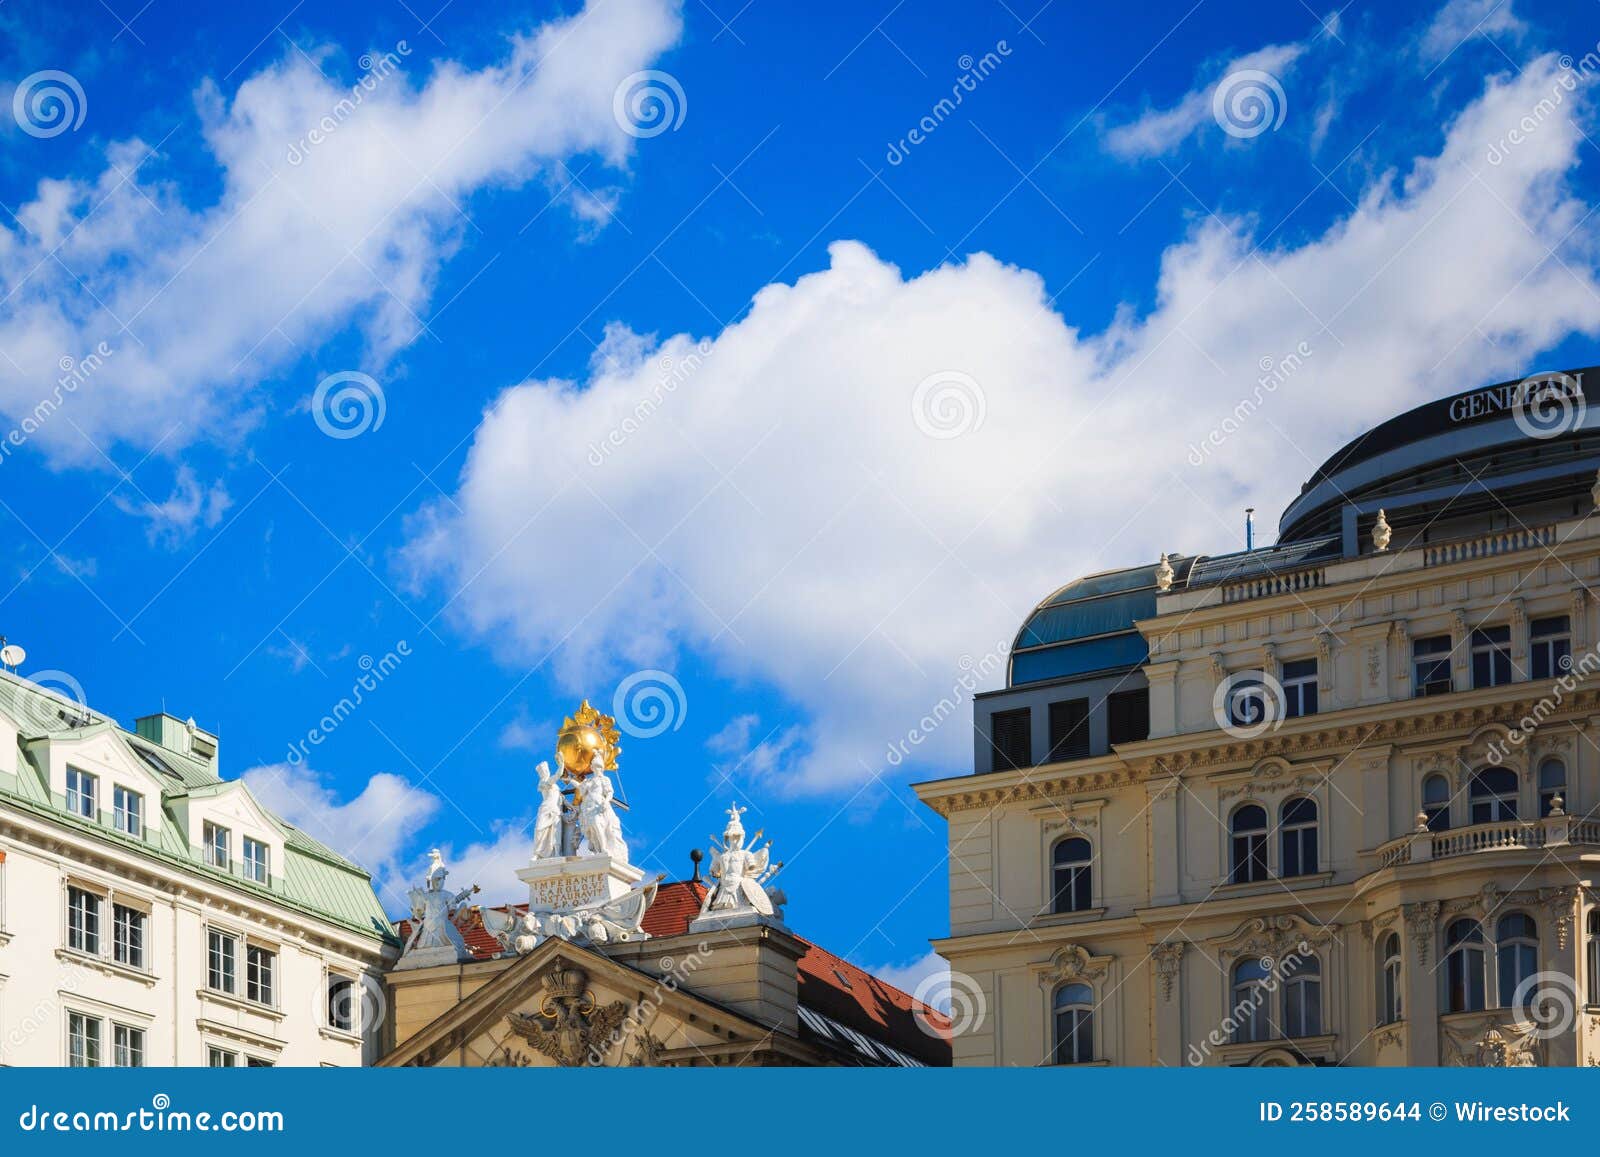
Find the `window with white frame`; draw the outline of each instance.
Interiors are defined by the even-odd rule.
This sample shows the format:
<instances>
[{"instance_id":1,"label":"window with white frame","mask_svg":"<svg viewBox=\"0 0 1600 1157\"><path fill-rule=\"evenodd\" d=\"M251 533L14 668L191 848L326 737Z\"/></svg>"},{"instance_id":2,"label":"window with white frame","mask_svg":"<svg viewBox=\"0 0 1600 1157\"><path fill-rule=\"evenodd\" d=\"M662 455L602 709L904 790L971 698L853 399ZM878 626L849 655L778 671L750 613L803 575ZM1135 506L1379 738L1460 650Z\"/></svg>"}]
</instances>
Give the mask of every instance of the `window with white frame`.
<instances>
[{"instance_id":1,"label":"window with white frame","mask_svg":"<svg viewBox=\"0 0 1600 1157\"><path fill-rule=\"evenodd\" d=\"M1318 870L1318 815L1316 802L1308 797L1297 797L1285 801L1280 810L1280 876L1287 878L1315 874Z\"/></svg>"},{"instance_id":2,"label":"window with white frame","mask_svg":"<svg viewBox=\"0 0 1600 1157\"><path fill-rule=\"evenodd\" d=\"M269 1007L274 1005L274 978L277 958L275 952L265 947L251 944L246 947L246 999Z\"/></svg>"},{"instance_id":3,"label":"window with white frame","mask_svg":"<svg viewBox=\"0 0 1600 1157\"><path fill-rule=\"evenodd\" d=\"M74 767L68 766L66 774L66 807L69 812L91 820L97 818L97 777Z\"/></svg>"},{"instance_id":4,"label":"window with white frame","mask_svg":"<svg viewBox=\"0 0 1600 1157\"><path fill-rule=\"evenodd\" d=\"M1413 643L1413 695L1419 697L1451 692L1453 688L1450 661L1452 648L1450 636L1446 635L1416 639Z\"/></svg>"},{"instance_id":5,"label":"window with white frame","mask_svg":"<svg viewBox=\"0 0 1600 1157\"><path fill-rule=\"evenodd\" d=\"M356 1031L356 983L351 977L329 972L327 980L327 1027L338 1031L350 1033Z\"/></svg>"},{"instance_id":6,"label":"window with white frame","mask_svg":"<svg viewBox=\"0 0 1600 1157\"><path fill-rule=\"evenodd\" d=\"M1471 634L1471 655L1474 689L1505 685L1512 681L1510 626L1496 626L1476 629Z\"/></svg>"},{"instance_id":7,"label":"window with white frame","mask_svg":"<svg viewBox=\"0 0 1600 1157\"><path fill-rule=\"evenodd\" d=\"M146 966L146 934L147 914L141 909L114 902L113 907L113 958L116 962L135 969L144 970Z\"/></svg>"},{"instance_id":8,"label":"window with white frame","mask_svg":"<svg viewBox=\"0 0 1600 1157\"><path fill-rule=\"evenodd\" d=\"M1469 789L1471 824L1515 821L1518 817L1518 783L1516 773L1506 768L1488 768L1474 774Z\"/></svg>"},{"instance_id":9,"label":"window with white frame","mask_svg":"<svg viewBox=\"0 0 1600 1157\"><path fill-rule=\"evenodd\" d=\"M1445 931L1445 1012L1483 1011L1486 1006L1486 968L1485 937L1477 920L1462 918L1451 923Z\"/></svg>"},{"instance_id":10,"label":"window with white frame","mask_svg":"<svg viewBox=\"0 0 1600 1157\"><path fill-rule=\"evenodd\" d=\"M1566 615L1533 620L1529 625L1530 643L1531 677L1535 679L1558 679L1572 669L1570 620Z\"/></svg>"},{"instance_id":11,"label":"window with white frame","mask_svg":"<svg viewBox=\"0 0 1600 1157\"><path fill-rule=\"evenodd\" d=\"M209 929L207 947L207 987L213 991L228 994L236 993L236 972L238 937L217 929Z\"/></svg>"},{"instance_id":12,"label":"window with white frame","mask_svg":"<svg viewBox=\"0 0 1600 1157\"><path fill-rule=\"evenodd\" d=\"M1322 1035L1320 961L1315 955L1294 953L1282 960L1282 1032L1288 1038L1312 1037Z\"/></svg>"},{"instance_id":13,"label":"window with white frame","mask_svg":"<svg viewBox=\"0 0 1600 1157\"><path fill-rule=\"evenodd\" d=\"M1088 1063L1094 1061L1093 1024L1094 995L1091 986L1081 983L1068 983L1056 989L1053 1002L1054 1036L1053 1063L1060 1065Z\"/></svg>"},{"instance_id":14,"label":"window with white frame","mask_svg":"<svg viewBox=\"0 0 1600 1157\"><path fill-rule=\"evenodd\" d=\"M1496 962L1499 1002L1500 1008L1528 1007L1534 996L1534 985L1527 983L1538 973L1538 939L1537 928L1532 918L1524 913L1512 913L1501 917L1496 926Z\"/></svg>"},{"instance_id":15,"label":"window with white frame","mask_svg":"<svg viewBox=\"0 0 1600 1157\"><path fill-rule=\"evenodd\" d=\"M1553 814L1556 798L1561 798L1564 812L1571 812L1570 801L1566 797L1566 770L1563 761L1558 758L1550 757L1541 762L1539 769L1539 792L1541 817Z\"/></svg>"},{"instance_id":16,"label":"window with white frame","mask_svg":"<svg viewBox=\"0 0 1600 1157\"><path fill-rule=\"evenodd\" d=\"M203 826L205 864L228 871L231 867L231 832L225 827L206 821Z\"/></svg>"},{"instance_id":17,"label":"window with white frame","mask_svg":"<svg viewBox=\"0 0 1600 1157\"><path fill-rule=\"evenodd\" d=\"M113 1038L113 1064L118 1067L145 1067L145 1029L119 1024L114 1024L112 1032Z\"/></svg>"},{"instance_id":18,"label":"window with white frame","mask_svg":"<svg viewBox=\"0 0 1600 1157\"><path fill-rule=\"evenodd\" d=\"M1392 1024L1402 1019L1403 1004L1401 938L1398 933L1390 931L1381 942L1379 977L1379 1024Z\"/></svg>"},{"instance_id":19,"label":"window with white frame","mask_svg":"<svg viewBox=\"0 0 1600 1157\"><path fill-rule=\"evenodd\" d=\"M117 784L113 791L113 820L115 829L133 837L143 837L143 795Z\"/></svg>"},{"instance_id":20,"label":"window with white frame","mask_svg":"<svg viewBox=\"0 0 1600 1157\"><path fill-rule=\"evenodd\" d=\"M1313 658L1283 663L1281 683L1284 691L1286 705L1285 709L1286 717L1293 718L1314 715L1318 712L1318 659Z\"/></svg>"},{"instance_id":21,"label":"window with white frame","mask_svg":"<svg viewBox=\"0 0 1600 1157\"><path fill-rule=\"evenodd\" d=\"M270 1068L275 1067L275 1063L264 1058L246 1055L246 1068Z\"/></svg>"},{"instance_id":22,"label":"window with white frame","mask_svg":"<svg viewBox=\"0 0 1600 1157\"><path fill-rule=\"evenodd\" d=\"M1451 788L1448 778L1442 774L1431 774L1424 781L1422 791L1422 811L1425 815L1428 829L1435 832L1448 830L1450 823L1450 812Z\"/></svg>"},{"instance_id":23,"label":"window with white frame","mask_svg":"<svg viewBox=\"0 0 1600 1157\"><path fill-rule=\"evenodd\" d=\"M238 1053L215 1046L209 1046L207 1065L213 1068L223 1068L238 1067Z\"/></svg>"},{"instance_id":24,"label":"window with white frame","mask_svg":"<svg viewBox=\"0 0 1600 1157\"><path fill-rule=\"evenodd\" d=\"M1268 967L1258 957L1250 957L1236 964L1232 973L1232 1006L1228 1017L1233 1024L1232 1042L1236 1044L1269 1040L1272 1034L1270 1003L1273 985Z\"/></svg>"},{"instance_id":25,"label":"window with white frame","mask_svg":"<svg viewBox=\"0 0 1600 1157\"><path fill-rule=\"evenodd\" d=\"M1230 819L1230 883L1246 883L1262 881L1268 878L1267 844L1268 834L1267 812L1259 804L1243 804L1235 810Z\"/></svg>"},{"instance_id":26,"label":"window with white frame","mask_svg":"<svg viewBox=\"0 0 1600 1157\"><path fill-rule=\"evenodd\" d=\"M1089 840L1079 837L1069 837L1056 842L1052 852L1052 876L1053 896L1051 910L1056 913L1082 912L1092 908L1092 848Z\"/></svg>"},{"instance_id":27,"label":"window with white frame","mask_svg":"<svg viewBox=\"0 0 1600 1157\"><path fill-rule=\"evenodd\" d=\"M68 1050L68 1067L100 1067L102 1063L101 1047L102 1043L102 1022L100 1018L77 1012L69 1012L67 1020Z\"/></svg>"},{"instance_id":28,"label":"window with white frame","mask_svg":"<svg viewBox=\"0 0 1600 1157\"><path fill-rule=\"evenodd\" d=\"M100 928L102 897L96 893L77 886L69 886L67 890L67 945L70 949L92 955L100 955Z\"/></svg>"},{"instance_id":29,"label":"window with white frame","mask_svg":"<svg viewBox=\"0 0 1600 1157\"><path fill-rule=\"evenodd\" d=\"M261 884L268 884L270 877L270 849L268 844L247 836L242 838L243 867L245 877Z\"/></svg>"}]
</instances>

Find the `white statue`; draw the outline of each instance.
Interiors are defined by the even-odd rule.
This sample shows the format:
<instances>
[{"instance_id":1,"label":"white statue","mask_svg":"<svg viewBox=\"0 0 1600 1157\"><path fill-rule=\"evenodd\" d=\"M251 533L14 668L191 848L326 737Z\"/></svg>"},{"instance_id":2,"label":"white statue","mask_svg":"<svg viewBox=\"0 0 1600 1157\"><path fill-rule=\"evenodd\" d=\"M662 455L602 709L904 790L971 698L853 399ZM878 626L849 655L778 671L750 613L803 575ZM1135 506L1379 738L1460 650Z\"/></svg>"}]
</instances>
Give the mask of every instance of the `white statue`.
<instances>
[{"instance_id":1,"label":"white statue","mask_svg":"<svg viewBox=\"0 0 1600 1157\"><path fill-rule=\"evenodd\" d=\"M629 853L614 806L614 789L604 769L604 757L597 752L590 766L590 774L583 780L578 808L578 825L589 854L609 856L620 863L627 864Z\"/></svg>"},{"instance_id":2,"label":"white statue","mask_svg":"<svg viewBox=\"0 0 1600 1157\"><path fill-rule=\"evenodd\" d=\"M432 849L423 887L411 889L410 894L413 928L404 950L448 948L464 951L465 945L453 920L454 914L469 897L480 890L476 885L453 895L445 890L445 880L448 874L439 849Z\"/></svg>"},{"instance_id":3,"label":"white statue","mask_svg":"<svg viewBox=\"0 0 1600 1157\"><path fill-rule=\"evenodd\" d=\"M551 774L548 762L541 761L537 767L540 802L535 816L532 861L563 854L562 837L564 817L564 801L560 780Z\"/></svg>"},{"instance_id":4,"label":"white statue","mask_svg":"<svg viewBox=\"0 0 1600 1157\"><path fill-rule=\"evenodd\" d=\"M723 836L724 846L714 851L709 873L717 882L703 901L702 914L750 909L764 916L778 916L772 897L764 885L783 865L770 862L771 842L757 849L761 836L759 831L748 849L743 846L745 833L739 816L744 810L735 803L728 809L729 821Z\"/></svg>"}]
</instances>

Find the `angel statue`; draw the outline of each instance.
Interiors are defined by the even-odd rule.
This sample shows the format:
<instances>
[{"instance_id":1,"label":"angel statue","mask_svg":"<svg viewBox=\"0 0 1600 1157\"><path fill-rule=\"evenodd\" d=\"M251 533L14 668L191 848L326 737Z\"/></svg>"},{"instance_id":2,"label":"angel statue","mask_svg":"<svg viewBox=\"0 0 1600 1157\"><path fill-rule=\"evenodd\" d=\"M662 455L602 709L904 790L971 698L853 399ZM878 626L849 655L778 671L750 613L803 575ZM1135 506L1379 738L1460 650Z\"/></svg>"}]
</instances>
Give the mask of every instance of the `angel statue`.
<instances>
[{"instance_id":1,"label":"angel statue","mask_svg":"<svg viewBox=\"0 0 1600 1157\"><path fill-rule=\"evenodd\" d=\"M562 855L563 811L564 803L560 780L552 775L548 762L541 761L537 766L538 780L537 788L540 799L534 823L533 849L531 859L535 860Z\"/></svg>"},{"instance_id":2,"label":"angel statue","mask_svg":"<svg viewBox=\"0 0 1600 1157\"><path fill-rule=\"evenodd\" d=\"M718 882L708 893L703 903L702 914L749 908L764 916L776 916L772 899L764 885L783 865L770 863L771 843L757 849L762 833L758 831L747 850L744 846L744 830L739 815L745 810L735 803L728 809L729 821L723 835L724 845L714 851L709 873ZM716 847L717 842L713 836L711 843Z\"/></svg>"},{"instance_id":3,"label":"angel statue","mask_svg":"<svg viewBox=\"0 0 1600 1157\"><path fill-rule=\"evenodd\" d=\"M604 769L604 756L597 752L593 758L589 774L582 782L580 801L578 805L578 820L583 839L591 854L606 855L623 864L629 863L628 850L614 806L614 789Z\"/></svg>"},{"instance_id":4,"label":"angel statue","mask_svg":"<svg viewBox=\"0 0 1600 1157\"><path fill-rule=\"evenodd\" d=\"M447 872L439 849L432 849L423 887L410 889L409 895L413 924L412 933L403 950L408 953L415 949L453 948L460 952L465 950L464 942L453 921L454 914L468 898L480 890L474 885L453 895L444 889Z\"/></svg>"}]
</instances>

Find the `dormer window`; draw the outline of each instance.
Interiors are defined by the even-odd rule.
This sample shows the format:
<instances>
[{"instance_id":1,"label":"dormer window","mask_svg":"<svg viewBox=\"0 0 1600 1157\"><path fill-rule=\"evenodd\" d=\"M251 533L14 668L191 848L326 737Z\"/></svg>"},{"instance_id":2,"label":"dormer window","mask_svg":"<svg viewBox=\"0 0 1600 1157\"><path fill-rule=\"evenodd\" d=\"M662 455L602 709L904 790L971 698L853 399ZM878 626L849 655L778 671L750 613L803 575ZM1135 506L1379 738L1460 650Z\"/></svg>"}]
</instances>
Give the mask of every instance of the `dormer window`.
<instances>
[{"instance_id":1,"label":"dormer window","mask_svg":"<svg viewBox=\"0 0 1600 1157\"><path fill-rule=\"evenodd\" d=\"M66 775L66 805L69 812L91 820L97 817L97 780L95 776L74 767L68 767Z\"/></svg>"},{"instance_id":2,"label":"dormer window","mask_svg":"<svg viewBox=\"0 0 1600 1157\"><path fill-rule=\"evenodd\" d=\"M143 797L139 794L119 785L114 787L113 799L114 805L113 811L114 825L117 831L136 838L143 836Z\"/></svg>"},{"instance_id":3,"label":"dormer window","mask_svg":"<svg viewBox=\"0 0 1600 1157\"><path fill-rule=\"evenodd\" d=\"M204 842L204 857L207 864L225 871L231 869L231 834L228 829L208 821L203 826Z\"/></svg>"},{"instance_id":4,"label":"dormer window","mask_svg":"<svg viewBox=\"0 0 1600 1157\"><path fill-rule=\"evenodd\" d=\"M247 878L263 885L268 884L270 877L270 848L265 843L247 836L243 838L242 843L244 873Z\"/></svg>"}]
</instances>

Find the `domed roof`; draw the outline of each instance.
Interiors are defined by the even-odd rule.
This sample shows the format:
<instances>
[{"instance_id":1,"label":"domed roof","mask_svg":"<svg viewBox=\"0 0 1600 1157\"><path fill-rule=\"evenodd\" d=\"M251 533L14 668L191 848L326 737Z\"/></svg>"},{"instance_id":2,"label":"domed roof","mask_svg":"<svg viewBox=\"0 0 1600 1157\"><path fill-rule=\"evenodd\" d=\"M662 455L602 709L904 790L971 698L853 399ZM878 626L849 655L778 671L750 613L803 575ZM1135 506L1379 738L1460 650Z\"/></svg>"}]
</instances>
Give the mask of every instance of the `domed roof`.
<instances>
[{"instance_id":1,"label":"domed roof","mask_svg":"<svg viewBox=\"0 0 1600 1157\"><path fill-rule=\"evenodd\" d=\"M1063 585L1039 604L1024 623L1013 644L1011 685L1139 665L1148 657L1147 645L1134 627L1134 622L1155 616L1157 591L1155 575L1159 562L1141 566L1097 573ZM1176 583L1180 583L1193 559L1171 558Z\"/></svg>"}]
</instances>

